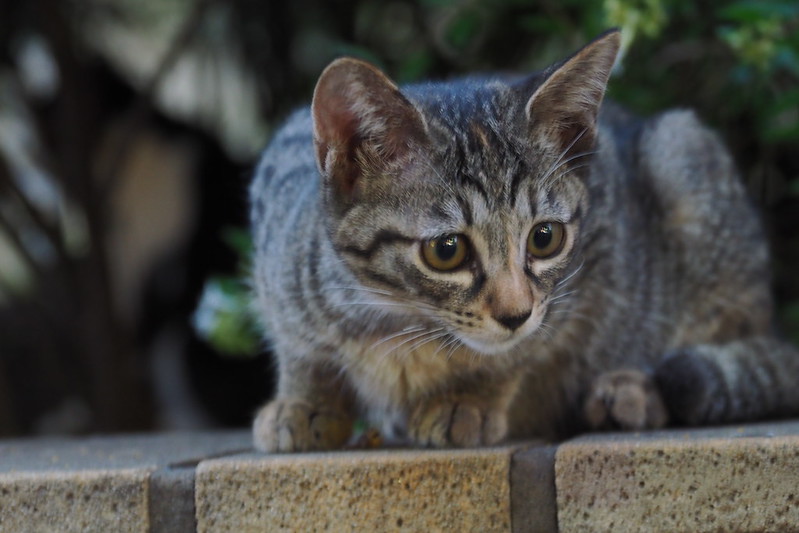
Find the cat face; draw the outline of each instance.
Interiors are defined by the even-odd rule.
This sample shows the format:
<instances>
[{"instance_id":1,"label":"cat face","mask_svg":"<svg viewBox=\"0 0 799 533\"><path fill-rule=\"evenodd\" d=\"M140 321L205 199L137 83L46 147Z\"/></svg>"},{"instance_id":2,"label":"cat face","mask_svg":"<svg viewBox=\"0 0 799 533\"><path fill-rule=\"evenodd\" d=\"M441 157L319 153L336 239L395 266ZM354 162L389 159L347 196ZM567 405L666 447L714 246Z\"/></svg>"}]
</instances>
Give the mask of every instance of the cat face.
<instances>
[{"instance_id":1,"label":"cat face","mask_svg":"<svg viewBox=\"0 0 799 533\"><path fill-rule=\"evenodd\" d=\"M473 349L485 354L506 351L541 328L551 302L566 291L560 283L573 267L575 244L579 239L581 213L585 211L587 195L580 176L565 166L545 175L563 161L544 167L511 154L466 157L453 146L462 140L451 130L451 143L415 155L397 175L381 176L361 192L365 199L346 211L337 222L333 241L352 272L367 286L383 291L382 298L411 305L386 308L394 312L417 313L428 317Z\"/></svg>"},{"instance_id":2,"label":"cat face","mask_svg":"<svg viewBox=\"0 0 799 533\"><path fill-rule=\"evenodd\" d=\"M324 178L325 200L332 243L351 271L376 299L387 302L383 312L419 315L475 351L486 354L504 353L529 336L546 331L548 314L567 291L566 280L579 268L578 251L581 224L589 206L584 180L595 137L596 113L618 45L614 38L605 44L598 40L560 67L540 76L509 82L476 80L411 88L404 93L378 70L360 61L344 59L333 63L319 79L312 108L318 165Z\"/></svg>"}]
</instances>

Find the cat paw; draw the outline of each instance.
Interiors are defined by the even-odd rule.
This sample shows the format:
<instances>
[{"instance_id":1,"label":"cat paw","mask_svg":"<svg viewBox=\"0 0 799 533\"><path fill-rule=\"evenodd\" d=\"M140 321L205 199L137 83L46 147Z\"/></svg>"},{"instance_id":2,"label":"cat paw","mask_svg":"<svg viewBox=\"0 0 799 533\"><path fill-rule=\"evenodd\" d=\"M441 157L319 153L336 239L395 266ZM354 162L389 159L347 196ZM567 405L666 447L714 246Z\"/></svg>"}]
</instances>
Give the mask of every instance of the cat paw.
<instances>
[{"instance_id":1,"label":"cat paw","mask_svg":"<svg viewBox=\"0 0 799 533\"><path fill-rule=\"evenodd\" d=\"M687 348L667 355L655 371L654 378L675 422L687 425L697 425L710 422L720 423L719 405L724 405L729 393L720 376L723 376L710 360L701 356L696 349Z\"/></svg>"},{"instance_id":2,"label":"cat paw","mask_svg":"<svg viewBox=\"0 0 799 533\"><path fill-rule=\"evenodd\" d=\"M652 379L643 372L634 370L622 370L603 374L595 380L584 405L584 416L592 429L615 429L638 430L664 427L668 420L668 413L660 394Z\"/></svg>"},{"instance_id":3,"label":"cat paw","mask_svg":"<svg viewBox=\"0 0 799 533\"><path fill-rule=\"evenodd\" d=\"M260 409L253 423L253 436L255 449L264 452L294 452L335 449L344 445L350 437L352 430L352 419L343 412L313 406L309 403L299 399L277 399L270 402Z\"/></svg>"},{"instance_id":4,"label":"cat paw","mask_svg":"<svg viewBox=\"0 0 799 533\"><path fill-rule=\"evenodd\" d=\"M473 397L445 397L420 405L412 414L409 420L409 435L417 445L437 447L471 447L496 444L507 435L507 417L505 413L490 407L485 402Z\"/></svg>"}]
</instances>

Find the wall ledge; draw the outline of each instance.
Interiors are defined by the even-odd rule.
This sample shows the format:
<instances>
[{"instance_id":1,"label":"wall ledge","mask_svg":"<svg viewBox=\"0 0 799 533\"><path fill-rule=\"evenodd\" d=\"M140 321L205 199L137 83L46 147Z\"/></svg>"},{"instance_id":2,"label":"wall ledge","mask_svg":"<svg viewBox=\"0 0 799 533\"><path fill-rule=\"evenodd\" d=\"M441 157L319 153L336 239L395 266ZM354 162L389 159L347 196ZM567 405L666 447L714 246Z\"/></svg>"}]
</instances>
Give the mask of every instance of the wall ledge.
<instances>
[{"instance_id":1,"label":"wall ledge","mask_svg":"<svg viewBox=\"0 0 799 533\"><path fill-rule=\"evenodd\" d=\"M0 441L0 531L135 532L361 531L366 530L564 532L635 530L660 531L786 531L799 525L799 420L726 427L585 435L553 446L539 442L520 442L487 449L445 450L386 449L287 455L253 454L248 431L124 435L75 439L23 439Z\"/></svg>"}]
</instances>

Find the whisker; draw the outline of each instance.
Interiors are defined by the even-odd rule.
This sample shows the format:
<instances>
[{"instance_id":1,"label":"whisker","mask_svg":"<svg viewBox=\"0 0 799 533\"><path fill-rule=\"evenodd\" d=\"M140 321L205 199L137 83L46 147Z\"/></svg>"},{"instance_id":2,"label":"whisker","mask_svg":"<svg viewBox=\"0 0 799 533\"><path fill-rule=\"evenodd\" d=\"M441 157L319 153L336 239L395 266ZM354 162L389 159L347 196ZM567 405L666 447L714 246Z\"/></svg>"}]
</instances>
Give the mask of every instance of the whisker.
<instances>
[{"instance_id":1,"label":"whisker","mask_svg":"<svg viewBox=\"0 0 799 533\"><path fill-rule=\"evenodd\" d=\"M387 290L368 287L362 286L327 286L322 289L336 290L340 290L357 291L370 293L388 296L395 296L392 292Z\"/></svg>"},{"instance_id":2,"label":"whisker","mask_svg":"<svg viewBox=\"0 0 799 533\"><path fill-rule=\"evenodd\" d=\"M567 283L572 279L573 279L575 275L581 271L586 261L583 259L579 266L578 266L569 274L564 278L557 282L556 287L557 289L563 286Z\"/></svg>"},{"instance_id":3,"label":"whisker","mask_svg":"<svg viewBox=\"0 0 799 533\"><path fill-rule=\"evenodd\" d=\"M418 310L421 309L429 311L436 312L437 308L431 305L421 301L396 294L386 290L364 287L350 286L352 287L338 286L332 286L325 289L340 290L346 290L365 293L385 297L395 302L360 302L363 304L391 305L401 304L407 301L407 305ZM357 302L349 302L346 304L354 304ZM333 304L336 306L342 304Z\"/></svg>"},{"instance_id":4,"label":"whisker","mask_svg":"<svg viewBox=\"0 0 799 533\"><path fill-rule=\"evenodd\" d=\"M577 289L573 289L575 290L568 291L564 293L556 295L557 296L550 297L549 301L550 305L557 302L562 299L572 295L581 292Z\"/></svg>"},{"instance_id":5,"label":"whisker","mask_svg":"<svg viewBox=\"0 0 799 533\"><path fill-rule=\"evenodd\" d=\"M415 343L408 348L408 352L412 352L424 345L434 341L445 337L450 334L443 329L445 328L441 328L437 331L430 331L431 335Z\"/></svg>"},{"instance_id":6,"label":"whisker","mask_svg":"<svg viewBox=\"0 0 799 533\"><path fill-rule=\"evenodd\" d=\"M546 342L552 342L554 338L555 328L548 324L541 322L538 329L545 338Z\"/></svg>"},{"instance_id":7,"label":"whisker","mask_svg":"<svg viewBox=\"0 0 799 533\"><path fill-rule=\"evenodd\" d=\"M568 163L583 154L579 154L565 161L562 160L574 146L584 135L587 131L587 128L580 131L565 149L561 153L555 161L549 171L544 176L540 181L544 182L559 168L563 165Z\"/></svg>"},{"instance_id":8,"label":"whisker","mask_svg":"<svg viewBox=\"0 0 799 533\"><path fill-rule=\"evenodd\" d=\"M414 335L409 338L402 341L394 346L382 355L386 357L396 352L403 346L409 343L417 340L428 335L434 334L443 329L444 328L438 328L437 330L429 331L424 331L415 335Z\"/></svg>"},{"instance_id":9,"label":"whisker","mask_svg":"<svg viewBox=\"0 0 799 533\"><path fill-rule=\"evenodd\" d=\"M442 350L446 348L454 342L457 342L457 338L448 332L445 336L444 334L443 337L451 337L444 342L440 343L438 347L433 354L432 357L436 357L440 352Z\"/></svg>"},{"instance_id":10,"label":"whisker","mask_svg":"<svg viewBox=\"0 0 799 533\"><path fill-rule=\"evenodd\" d=\"M453 337L454 342L450 347L446 355L446 359L449 361L456 351L464 345L463 341L462 341L456 337Z\"/></svg>"},{"instance_id":11,"label":"whisker","mask_svg":"<svg viewBox=\"0 0 799 533\"><path fill-rule=\"evenodd\" d=\"M382 338L368 347L369 348L366 349L370 351L384 343L401 336L422 331L428 329L423 326L411 326Z\"/></svg>"},{"instance_id":12,"label":"whisker","mask_svg":"<svg viewBox=\"0 0 799 533\"><path fill-rule=\"evenodd\" d=\"M343 303L333 304L332 307L336 308L350 306L361 306L384 307L400 307L405 308L418 309L413 305L408 303L394 302L341 302Z\"/></svg>"}]
</instances>

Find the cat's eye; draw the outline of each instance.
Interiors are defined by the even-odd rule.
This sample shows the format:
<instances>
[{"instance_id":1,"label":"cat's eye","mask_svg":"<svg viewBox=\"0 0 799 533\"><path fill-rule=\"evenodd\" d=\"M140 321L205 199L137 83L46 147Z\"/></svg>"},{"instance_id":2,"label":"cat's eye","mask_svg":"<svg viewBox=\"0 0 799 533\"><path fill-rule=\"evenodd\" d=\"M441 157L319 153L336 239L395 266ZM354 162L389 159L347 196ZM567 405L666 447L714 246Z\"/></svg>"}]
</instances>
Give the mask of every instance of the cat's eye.
<instances>
[{"instance_id":1,"label":"cat's eye","mask_svg":"<svg viewBox=\"0 0 799 533\"><path fill-rule=\"evenodd\" d=\"M470 247L468 239L464 235L456 234L449 234L423 242L421 255L424 261L432 268L439 271L452 271L463 265L468 260L470 253Z\"/></svg>"},{"instance_id":2,"label":"cat's eye","mask_svg":"<svg viewBox=\"0 0 799 533\"><path fill-rule=\"evenodd\" d=\"M536 225L531 231L528 237L527 246L528 253L535 258L540 259L551 257L560 251L565 239L565 229L562 223L554 222L544 222Z\"/></svg>"}]
</instances>

